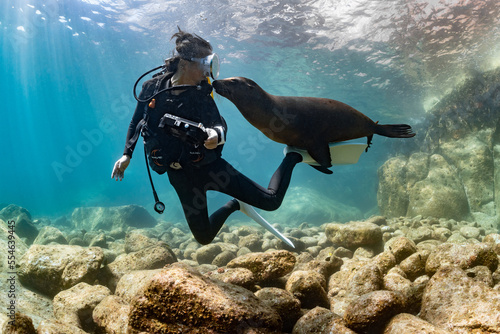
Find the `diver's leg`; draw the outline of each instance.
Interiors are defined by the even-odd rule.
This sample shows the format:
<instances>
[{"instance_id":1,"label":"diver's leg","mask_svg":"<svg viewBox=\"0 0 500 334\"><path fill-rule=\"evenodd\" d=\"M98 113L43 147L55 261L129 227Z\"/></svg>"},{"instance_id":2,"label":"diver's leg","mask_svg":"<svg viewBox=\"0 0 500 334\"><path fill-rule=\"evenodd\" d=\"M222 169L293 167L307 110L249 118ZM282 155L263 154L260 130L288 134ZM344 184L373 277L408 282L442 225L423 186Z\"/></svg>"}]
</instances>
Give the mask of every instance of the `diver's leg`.
<instances>
[{"instance_id":1,"label":"diver's leg","mask_svg":"<svg viewBox=\"0 0 500 334\"><path fill-rule=\"evenodd\" d=\"M290 183L293 170L296 164L303 160L300 154L294 152L286 155L282 162L273 175L267 189L261 186L242 174L223 159L217 164L223 164L218 166L219 174L224 171L226 176L230 179L226 182L220 184L224 186L214 189L234 197L246 203L264 210L271 211L276 210L280 206Z\"/></svg>"},{"instance_id":2,"label":"diver's leg","mask_svg":"<svg viewBox=\"0 0 500 334\"><path fill-rule=\"evenodd\" d=\"M180 170L178 171L168 171L169 179L175 190L179 198L188 224L193 235L198 242L205 245L210 243L215 237L230 214L239 209L239 204L234 200L229 202L220 208L209 217L208 215L206 191L210 189L210 184L207 189L207 183L204 176L204 173L196 171L192 172Z\"/></svg>"}]
</instances>

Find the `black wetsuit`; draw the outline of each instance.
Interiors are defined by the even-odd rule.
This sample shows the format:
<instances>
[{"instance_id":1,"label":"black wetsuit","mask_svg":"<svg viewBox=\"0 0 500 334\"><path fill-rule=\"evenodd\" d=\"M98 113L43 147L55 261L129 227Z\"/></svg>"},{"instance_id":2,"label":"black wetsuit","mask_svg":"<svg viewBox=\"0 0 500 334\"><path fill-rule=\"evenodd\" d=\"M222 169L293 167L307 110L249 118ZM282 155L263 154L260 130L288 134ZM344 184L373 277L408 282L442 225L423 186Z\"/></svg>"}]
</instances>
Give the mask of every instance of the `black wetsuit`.
<instances>
[{"instance_id":1,"label":"black wetsuit","mask_svg":"<svg viewBox=\"0 0 500 334\"><path fill-rule=\"evenodd\" d=\"M239 209L239 204L235 199L228 202L209 217L207 209L207 202L206 191L213 190L227 194L253 206L269 211L276 210L281 204L289 184L294 166L302 159L299 154L293 153L286 156L272 177L267 190L239 172L221 157L223 144L212 150L207 149L202 145L193 152L193 146L171 135L154 128L166 112L197 122L203 123L206 128L222 127L226 133L226 125L210 95L212 88L207 82L201 82L200 89L192 88L188 89L176 95L170 92L161 93L155 97L156 104L154 108L147 107L147 103L138 103L127 133L127 140L124 153L131 157L137 140L132 140L138 131L137 125L143 118L146 111L148 115L147 126L159 134L155 139L163 146L162 159L162 164L168 174L169 180L176 191L182 205L187 222L196 240L202 244L208 244L213 240L230 214ZM149 99L156 90L171 86L169 75L163 75L145 82L139 99ZM155 165L150 162L151 167Z\"/></svg>"}]
</instances>

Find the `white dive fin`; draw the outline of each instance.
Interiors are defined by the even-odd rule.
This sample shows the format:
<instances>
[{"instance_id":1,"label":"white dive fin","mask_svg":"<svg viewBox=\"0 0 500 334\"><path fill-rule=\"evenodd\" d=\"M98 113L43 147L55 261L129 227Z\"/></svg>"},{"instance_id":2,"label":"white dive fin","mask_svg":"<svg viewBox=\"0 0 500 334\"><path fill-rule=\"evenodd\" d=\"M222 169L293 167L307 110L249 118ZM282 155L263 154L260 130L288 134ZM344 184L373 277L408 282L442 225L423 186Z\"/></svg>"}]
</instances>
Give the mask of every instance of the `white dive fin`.
<instances>
[{"instance_id":1,"label":"white dive fin","mask_svg":"<svg viewBox=\"0 0 500 334\"><path fill-rule=\"evenodd\" d=\"M361 154L366 150L367 144L359 143L329 143L330 150L331 162L332 165L337 165L356 164L359 159ZM286 146L284 150L284 154L291 152L297 152L301 154L303 158L303 162L313 166L320 166L320 164L313 159L306 150L297 148L296 147Z\"/></svg>"},{"instance_id":2,"label":"white dive fin","mask_svg":"<svg viewBox=\"0 0 500 334\"><path fill-rule=\"evenodd\" d=\"M257 213L253 207L248 204L238 200L240 207L240 211L242 212L259 224L285 243L293 248L295 248L294 244L271 225L261 216Z\"/></svg>"}]
</instances>

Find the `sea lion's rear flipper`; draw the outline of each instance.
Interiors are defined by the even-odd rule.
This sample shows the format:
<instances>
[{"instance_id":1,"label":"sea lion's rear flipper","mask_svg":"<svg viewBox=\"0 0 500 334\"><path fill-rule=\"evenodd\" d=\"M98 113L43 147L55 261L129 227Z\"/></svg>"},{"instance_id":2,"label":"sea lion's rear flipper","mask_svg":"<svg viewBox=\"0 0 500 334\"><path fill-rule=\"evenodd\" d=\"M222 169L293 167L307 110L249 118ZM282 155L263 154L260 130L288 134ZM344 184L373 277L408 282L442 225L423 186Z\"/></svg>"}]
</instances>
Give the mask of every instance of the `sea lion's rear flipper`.
<instances>
[{"instance_id":1,"label":"sea lion's rear flipper","mask_svg":"<svg viewBox=\"0 0 500 334\"><path fill-rule=\"evenodd\" d=\"M322 166L309 165L319 171L324 173L327 174L333 174L333 172L327 168Z\"/></svg>"}]
</instances>

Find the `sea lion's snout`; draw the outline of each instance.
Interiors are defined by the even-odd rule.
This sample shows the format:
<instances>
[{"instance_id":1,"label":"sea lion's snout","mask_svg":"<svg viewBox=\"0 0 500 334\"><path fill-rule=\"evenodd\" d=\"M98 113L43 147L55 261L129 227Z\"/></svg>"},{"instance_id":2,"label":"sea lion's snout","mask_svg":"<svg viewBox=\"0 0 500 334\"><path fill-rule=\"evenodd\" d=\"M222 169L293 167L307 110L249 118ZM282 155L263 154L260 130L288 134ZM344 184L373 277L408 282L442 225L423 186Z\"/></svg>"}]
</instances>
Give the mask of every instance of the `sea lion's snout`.
<instances>
[{"instance_id":1,"label":"sea lion's snout","mask_svg":"<svg viewBox=\"0 0 500 334\"><path fill-rule=\"evenodd\" d=\"M226 84L225 83L226 79L224 80L216 80L212 82L212 85L216 92L220 95L226 97L229 93L229 89L228 89Z\"/></svg>"}]
</instances>

